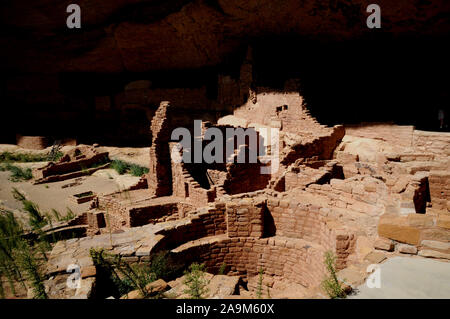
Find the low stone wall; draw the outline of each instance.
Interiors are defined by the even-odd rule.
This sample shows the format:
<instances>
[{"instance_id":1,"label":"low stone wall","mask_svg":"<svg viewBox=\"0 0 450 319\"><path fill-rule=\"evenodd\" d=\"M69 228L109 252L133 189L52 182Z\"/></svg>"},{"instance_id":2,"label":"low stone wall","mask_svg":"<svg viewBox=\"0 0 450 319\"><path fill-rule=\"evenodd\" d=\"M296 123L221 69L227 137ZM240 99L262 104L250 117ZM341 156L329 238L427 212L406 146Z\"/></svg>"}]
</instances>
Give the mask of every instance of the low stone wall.
<instances>
[{"instance_id":1,"label":"low stone wall","mask_svg":"<svg viewBox=\"0 0 450 319\"><path fill-rule=\"evenodd\" d=\"M210 239L206 241L186 244L173 251L176 258L184 261L188 264L195 261L204 262L209 272L217 272L224 262L229 270L229 275L240 275L248 278L257 275L259 270L263 269L265 275L276 276L281 276L285 279L295 282L307 287L319 285L326 274L323 261L324 249L302 240L282 237L264 238L259 239L248 237L230 238L221 237Z\"/></svg>"},{"instance_id":2,"label":"low stone wall","mask_svg":"<svg viewBox=\"0 0 450 319\"><path fill-rule=\"evenodd\" d=\"M165 228L156 234L165 236L161 241L160 246L166 249L171 249L184 244L184 243L206 237L221 235L225 234L227 230L225 211L225 205L218 204L215 208L208 208L198 212L183 224Z\"/></svg>"},{"instance_id":3,"label":"low stone wall","mask_svg":"<svg viewBox=\"0 0 450 319\"><path fill-rule=\"evenodd\" d=\"M80 171L85 169L89 169L92 165L102 161L106 161L108 158L108 152L102 152L104 153L99 153L92 156L93 157L85 158L68 162L56 163L52 163L42 168L40 168L34 171L35 178L45 178L54 175L61 175L76 171Z\"/></svg>"},{"instance_id":4,"label":"low stone wall","mask_svg":"<svg viewBox=\"0 0 450 319\"><path fill-rule=\"evenodd\" d=\"M49 143L48 138L41 136L27 136L17 135L16 138L16 144L20 147L27 149L41 150L44 149L49 146Z\"/></svg>"},{"instance_id":5,"label":"low stone wall","mask_svg":"<svg viewBox=\"0 0 450 319\"><path fill-rule=\"evenodd\" d=\"M174 197L166 197L154 199L146 198L147 194L147 189L131 191L125 193L119 192L107 195L99 196L96 206L100 209L104 211L106 222L111 225L111 229L116 230L124 228L142 226L148 224L153 224L183 218L187 212L193 209L193 206L188 203L182 201L182 198ZM132 197L134 197L145 196L134 203Z\"/></svg>"},{"instance_id":6,"label":"low stone wall","mask_svg":"<svg viewBox=\"0 0 450 319\"><path fill-rule=\"evenodd\" d=\"M450 156L450 133L440 132L429 132L425 131L415 130L413 134L413 146L416 151L421 151L427 153L435 154L439 156Z\"/></svg>"}]
</instances>

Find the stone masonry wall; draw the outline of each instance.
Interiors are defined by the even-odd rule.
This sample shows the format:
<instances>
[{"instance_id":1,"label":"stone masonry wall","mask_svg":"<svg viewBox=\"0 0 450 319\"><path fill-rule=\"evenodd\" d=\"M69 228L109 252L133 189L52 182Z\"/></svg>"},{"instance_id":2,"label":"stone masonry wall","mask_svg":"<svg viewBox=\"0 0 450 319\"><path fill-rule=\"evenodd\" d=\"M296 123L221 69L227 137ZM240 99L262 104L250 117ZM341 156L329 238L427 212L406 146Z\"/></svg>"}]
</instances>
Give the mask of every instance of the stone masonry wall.
<instances>
[{"instance_id":1,"label":"stone masonry wall","mask_svg":"<svg viewBox=\"0 0 450 319\"><path fill-rule=\"evenodd\" d=\"M273 218L277 236L292 238L302 239L321 246L326 250L330 250L336 254L337 260L337 269L345 268L347 262L347 258L353 251L355 243L355 237L353 233L347 230L335 220L331 220L323 217L319 206L313 205L306 205L295 199L287 200L279 200L275 198L268 198L267 206Z\"/></svg>"},{"instance_id":2,"label":"stone masonry wall","mask_svg":"<svg viewBox=\"0 0 450 319\"><path fill-rule=\"evenodd\" d=\"M225 205L216 205L216 208L205 208L201 211L191 217L184 224L166 228L157 234L165 236L161 241L160 245L166 249L174 248L187 242L199 239L205 237L215 236L225 234L227 230L225 211Z\"/></svg>"},{"instance_id":3,"label":"stone masonry wall","mask_svg":"<svg viewBox=\"0 0 450 319\"><path fill-rule=\"evenodd\" d=\"M31 149L40 150L45 149L48 145L49 142L47 138L42 136L27 136L17 135L16 138L16 144L20 147L27 149Z\"/></svg>"},{"instance_id":4,"label":"stone masonry wall","mask_svg":"<svg viewBox=\"0 0 450 319\"><path fill-rule=\"evenodd\" d=\"M161 102L161 104L152 120L151 127L151 131L153 135L152 140L152 145L150 148L150 167L148 175L148 184L151 196L162 196L171 195L172 191L172 181L170 152L168 142L170 138L169 125L167 118L167 113L170 106L169 102Z\"/></svg>"},{"instance_id":5,"label":"stone masonry wall","mask_svg":"<svg viewBox=\"0 0 450 319\"><path fill-rule=\"evenodd\" d=\"M265 275L274 276L280 276L286 279L300 284L306 287L317 286L323 279L326 273L323 262L323 257L324 251L322 247L313 245L300 239L295 239L280 237L254 239L250 237L228 238L222 237L203 243L196 245L185 245L173 251L176 257L189 263L194 261L204 262L207 268L211 272L217 272L220 267L224 262L229 270L228 275L240 275L250 277L258 274L259 269L263 269Z\"/></svg>"},{"instance_id":6,"label":"stone masonry wall","mask_svg":"<svg viewBox=\"0 0 450 319\"><path fill-rule=\"evenodd\" d=\"M172 187L174 196L178 196L186 199L191 202L193 206L200 207L214 201L216 197L216 190L214 186L209 190L202 188L198 182L194 180L194 179L184 167L184 163L177 163L176 161L172 161L172 172L173 180ZM170 143L171 150L175 143Z\"/></svg>"},{"instance_id":7,"label":"stone masonry wall","mask_svg":"<svg viewBox=\"0 0 450 319\"><path fill-rule=\"evenodd\" d=\"M413 146L416 151L422 151L428 153L435 154L441 156L450 156L450 133L438 132L431 132L416 130L414 130L413 137Z\"/></svg>"}]
</instances>

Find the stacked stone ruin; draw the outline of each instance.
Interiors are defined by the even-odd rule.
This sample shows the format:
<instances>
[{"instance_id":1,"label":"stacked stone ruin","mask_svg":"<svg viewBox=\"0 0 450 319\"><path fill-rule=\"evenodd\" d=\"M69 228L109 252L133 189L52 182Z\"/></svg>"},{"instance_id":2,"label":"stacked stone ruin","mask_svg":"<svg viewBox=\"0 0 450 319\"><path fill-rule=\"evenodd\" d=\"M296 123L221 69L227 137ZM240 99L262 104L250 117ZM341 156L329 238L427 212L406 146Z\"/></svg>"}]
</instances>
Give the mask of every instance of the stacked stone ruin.
<instances>
[{"instance_id":1,"label":"stacked stone ruin","mask_svg":"<svg viewBox=\"0 0 450 319\"><path fill-rule=\"evenodd\" d=\"M331 251L336 257L337 270L344 270L350 266L360 269L359 274L364 278L365 267L371 263L381 262L388 254L415 254L425 257L450 259L450 160L450 136L445 133L425 133L408 126L381 125L350 127L321 125L310 115L298 90L298 81L287 81L283 91L274 92L267 88L254 86L251 77L251 62L247 58L240 71L241 80L236 82L225 76L219 77L219 100L241 104L228 115L211 122L202 122L203 127L255 129L276 128L280 133L278 171L271 174L261 174L260 164L227 163L220 165L190 164L174 161L173 157L182 155L172 151L177 144L170 136L173 129L193 121L196 117L181 118L177 112L178 101L163 101L151 117L150 171L137 184L127 190L98 196L85 216L88 238L79 240L76 245L88 247L104 241L109 232L123 233L129 241L104 246L130 262L144 262L159 251L166 250L176 259L187 265L193 262L204 262L209 272L217 273L222 264L227 264L227 275L235 275L250 283L261 270L274 281L295 283L307 288L318 287L326 274L324 252ZM50 274L65 272L64 265L74 261L72 256L62 260L60 254L56 252L49 262ZM396 152L380 149L364 153L351 136L367 142L394 146ZM226 92L241 92L232 99Z\"/></svg>"}]
</instances>

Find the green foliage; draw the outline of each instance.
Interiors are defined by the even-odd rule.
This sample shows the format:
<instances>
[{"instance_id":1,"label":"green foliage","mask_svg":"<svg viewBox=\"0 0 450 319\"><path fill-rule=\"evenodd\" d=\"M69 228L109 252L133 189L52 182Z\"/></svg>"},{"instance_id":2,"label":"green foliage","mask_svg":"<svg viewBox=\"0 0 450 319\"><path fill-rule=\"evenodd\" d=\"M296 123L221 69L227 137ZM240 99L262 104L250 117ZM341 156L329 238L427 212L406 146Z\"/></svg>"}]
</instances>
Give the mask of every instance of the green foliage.
<instances>
[{"instance_id":1,"label":"green foliage","mask_svg":"<svg viewBox=\"0 0 450 319\"><path fill-rule=\"evenodd\" d=\"M154 277L154 279L163 279L167 281L172 279L179 275L182 271L183 266L179 261L178 263L172 259L167 251L163 251L156 253L152 258L150 262L150 271Z\"/></svg>"},{"instance_id":2,"label":"green foliage","mask_svg":"<svg viewBox=\"0 0 450 319\"><path fill-rule=\"evenodd\" d=\"M0 166L0 171L10 171L11 173L10 180L14 182L18 182L24 180L28 180L32 179L32 171L29 167L24 169L22 168L8 163L8 164Z\"/></svg>"},{"instance_id":3,"label":"green foliage","mask_svg":"<svg viewBox=\"0 0 450 319\"><path fill-rule=\"evenodd\" d=\"M0 162L10 163L13 162L40 162L47 161L48 157L48 154L39 154L23 153L19 153L4 152L0 153Z\"/></svg>"},{"instance_id":4,"label":"green foliage","mask_svg":"<svg viewBox=\"0 0 450 319\"><path fill-rule=\"evenodd\" d=\"M264 270L261 268L260 267L259 273L257 289L256 293L257 299L261 299L262 298L262 294L263 278Z\"/></svg>"},{"instance_id":5,"label":"green foliage","mask_svg":"<svg viewBox=\"0 0 450 319\"><path fill-rule=\"evenodd\" d=\"M18 188L13 187L12 190L12 194L15 200L16 199L18 201L22 202L26 200L26 197L21 193L16 189Z\"/></svg>"},{"instance_id":6,"label":"green foliage","mask_svg":"<svg viewBox=\"0 0 450 319\"><path fill-rule=\"evenodd\" d=\"M345 292L342 287L337 277L336 272L336 265L335 267L336 258L331 251L327 251L324 255L325 260L324 261L327 270L330 275L322 281L322 287L330 298L334 299L341 298L345 298L346 296Z\"/></svg>"},{"instance_id":7,"label":"green foliage","mask_svg":"<svg viewBox=\"0 0 450 319\"><path fill-rule=\"evenodd\" d=\"M45 291L45 287L43 283L44 278L40 271L39 266L38 260L36 256L36 250L23 240L19 246L14 252L15 259L25 274L28 281L30 283L33 290L33 294L35 299L47 299L48 297Z\"/></svg>"},{"instance_id":8,"label":"green foliage","mask_svg":"<svg viewBox=\"0 0 450 319\"><path fill-rule=\"evenodd\" d=\"M117 173L121 175L126 173L127 169L128 171L128 166L125 162L118 160L113 160L111 163L111 168L117 171Z\"/></svg>"},{"instance_id":9,"label":"green foliage","mask_svg":"<svg viewBox=\"0 0 450 319\"><path fill-rule=\"evenodd\" d=\"M27 200L26 200L22 202L24 211L28 213L29 217L29 224L33 230L39 229L48 223L47 222L47 221L41 213L38 206L34 202Z\"/></svg>"},{"instance_id":10,"label":"green foliage","mask_svg":"<svg viewBox=\"0 0 450 319\"><path fill-rule=\"evenodd\" d=\"M11 288L12 293L15 294L14 282L19 282L25 288L24 279L28 280L34 292L35 298L47 298L43 282L43 277L39 269L40 265L37 255L40 251L45 256L44 250L50 248L39 237L36 243L29 242L23 238L23 227L16 219L12 213L7 211L1 211L0 218L0 277L6 277ZM2 285L0 293L4 298L4 291ZM21 275L24 274L25 278Z\"/></svg>"},{"instance_id":11,"label":"green foliage","mask_svg":"<svg viewBox=\"0 0 450 319\"><path fill-rule=\"evenodd\" d=\"M7 163L21 162L22 163L36 162L55 161L59 160L63 155L63 153L59 151L50 152L45 154L43 153L38 154L26 153L14 153L5 151L0 153L0 162Z\"/></svg>"},{"instance_id":12,"label":"green foliage","mask_svg":"<svg viewBox=\"0 0 450 319\"><path fill-rule=\"evenodd\" d=\"M145 167L140 166L135 164L132 164L130 167L130 171L131 175L139 177L149 172L149 169Z\"/></svg>"},{"instance_id":13,"label":"green foliage","mask_svg":"<svg viewBox=\"0 0 450 319\"><path fill-rule=\"evenodd\" d=\"M120 295L124 295L133 290L139 290L143 298L149 298L152 293L147 286L150 283L160 278L168 277L166 271L168 269L167 264L166 253L161 253L155 256L150 263L139 264L131 265L123 260L121 256L109 254L102 250L91 249L90 253L96 267L100 268L102 272L109 274L110 278ZM161 297L157 295L156 298Z\"/></svg>"},{"instance_id":14,"label":"green foliage","mask_svg":"<svg viewBox=\"0 0 450 319\"><path fill-rule=\"evenodd\" d=\"M21 202L23 206L23 210L28 213L29 219L29 224L33 230L36 230L41 228L48 223L48 221L40 211L38 205L35 203L31 201L26 199L26 197L15 188L13 188L12 191L13 197L17 200Z\"/></svg>"},{"instance_id":15,"label":"green foliage","mask_svg":"<svg viewBox=\"0 0 450 319\"><path fill-rule=\"evenodd\" d=\"M51 209L51 216L49 213L46 218L50 223L50 220L54 218L57 221L69 221L75 218L76 216L74 212L69 208L67 206L67 212L65 216L63 216L55 209Z\"/></svg>"},{"instance_id":16,"label":"green foliage","mask_svg":"<svg viewBox=\"0 0 450 319\"><path fill-rule=\"evenodd\" d=\"M135 164L131 164L121 160L113 160L111 163L111 168L115 169L116 170L118 174L123 175L121 174L129 173L134 176L138 176L138 177L149 172L149 169Z\"/></svg>"},{"instance_id":17,"label":"green foliage","mask_svg":"<svg viewBox=\"0 0 450 319\"><path fill-rule=\"evenodd\" d=\"M227 266L225 262L223 262L220 267L218 273L220 275L224 275L226 270Z\"/></svg>"},{"instance_id":18,"label":"green foliage","mask_svg":"<svg viewBox=\"0 0 450 319\"><path fill-rule=\"evenodd\" d=\"M7 275L9 279L18 279L18 268L14 260L13 256L13 252L19 245L22 240L23 229L21 224L17 220L12 212L6 211L0 211L0 267L2 274Z\"/></svg>"},{"instance_id":19,"label":"green foliage","mask_svg":"<svg viewBox=\"0 0 450 319\"><path fill-rule=\"evenodd\" d=\"M60 221L61 220L61 216L59 212L55 209L51 209L51 212L56 221Z\"/></svg>"},{"instance_id":20,"label":"green foliage","mask_svg":"<svg viewBox=\"0 0 450 319\"><path fill-rule=\"evenodd\" d=\"M66 215L60 219L63 221L69 221L75 218L76 216L74 212L69 208L67 206L66 211Z\"/></svg>"},{"instance_id":21,"label":"green foliage","mask_svg":"<svg viewBox=\"0 0 450 319\"><path fill-rule=\"evenodd\" d=\"M47 156L47 161L54 162L58 161L59 160L63 157L64 153L60 151L56 151L54 152L50 152Z\"/></svg>"},{"instance_id":22,"label":"green foliage","mask_svg":"<svg viewBox=\"0 0 450 319\"><path fill-rule=\"evenodd\" d=\"M183 292L189 295L191 299L202 299L208 291L207 286L209 282L205 278L205 265L203 264L194 263L189 267L189 271L185 271L185 278L183 282L187 287Z\"/></svg>"}]
</instances>

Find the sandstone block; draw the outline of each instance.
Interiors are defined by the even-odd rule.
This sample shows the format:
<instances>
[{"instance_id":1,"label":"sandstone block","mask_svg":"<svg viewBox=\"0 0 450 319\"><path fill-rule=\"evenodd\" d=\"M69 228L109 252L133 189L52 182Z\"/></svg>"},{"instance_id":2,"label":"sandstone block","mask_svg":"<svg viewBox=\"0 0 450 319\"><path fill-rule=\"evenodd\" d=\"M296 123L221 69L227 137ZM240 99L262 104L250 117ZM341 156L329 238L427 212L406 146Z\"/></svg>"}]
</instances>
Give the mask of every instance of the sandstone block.
<instances>
[{"instance_id":1,"label":"sandstone block","mask_svg":"<svg viewBox=\"0 0 450 319\"><path fill-rule=\"evenodd\" d=\"M359 260L363 260L373 249L374 247L372 243L367 237L363 236L359 236L357 239L356 244L356 250L357 256Z\"/></svg>"},{"instance_id":2,"label":"sandstone block","mask_svg":"<svg viewBox=\"0 0 450 319\"><path fill-rule=\"evenodd\" d=\"M386 215L381 216L378 227L378 232L379 236L395 240L404 243L415 245L419 244L420 234L420 230L417 228L411 227L407 225L406 218L398 216L384 214Z\"/></svg>"},{"instance_id":3,"label":"sandstone block","mask_svg":"<svg viewBox=\"0 0 450 319\"><path fill-rule=\"evenodd\" d=\"M450 229L450 216L441 214L441 215L438 216L437 222L437 226L440 227L447 229Z\"/></svg>"},{"instance_id":4,"label":"sandstone block","mask_svg":"<svg viewBox=\"0 0 450 319\"><path fill-rule=\"evenodd\" d=\"M428 248L442 250L450 250L450 243L446 242L435 241L431 240L422 240L421 245Z\"/></svg>"},{"instance_id":5,"label":"sandstone block","mask_svg":"<svg viewBox=\"0 0 450 319\"><path fill-rule=\"evenodd\" d=\"M418 254L419 255L425 257L435 258L444 259L450 259L450 253L444 253L432 250L420 250Z\"/></svg>"},{"instance_id":6,"label":"sandstone block","mask_svg":"<svg viewBox=\"0 0 450 319\"><path fill-rule=\"evenodd\" d=\"M394 243L392 240L385 238L380 238L375 241L374 246L376 249L388 251L393 251L394 249Z\"/></svg>"},{"instance_id":7,"label":"sandstone block","mask_svg":"<svg viewBox=\"0 0 450 319\"><path fill-rule=\"evenodd\" d=\"M385 260L386 258L385 254L381 252L377 252L375 251L366 256L365 260L373 264L379 263Z\"/></svg>"},{"instance_id":8,"label":"sandstone block","mask_svg":"<svg viewBox=\"0 0 450 319\"><path fill-rule=\"evenodd\" d=\"M399 244L398 246L398 250L400 253L411 254L417 254L417 248L415 246L404 244Z\"/></svg>"},{"instance_id":9,"label":"sandstone block","mask_svg":"<svg viewBox=\"0 0 450 319\"><path fill-rule=\"evenodd\" d=\"M425 240L433 240L438 241L449 242L450 240L450 233L448 230L436 228L432 228L434 229L426 229L422 231L422 239Z\"/></svg>"},{"instance_id":10,"label":"sandstone block","mask_svg":"<svg viewBox=\"0 0 450 319\"><path fill-rule=\"evenodd\" d=\"M363 283L365 279L366 275L360 271L356 269L350 268L345 268L337 273L337 276L340 281L354 288Z\"/></svg>"}]
</instances>

